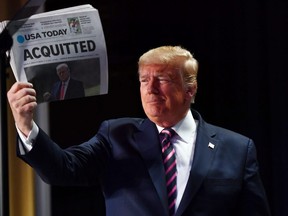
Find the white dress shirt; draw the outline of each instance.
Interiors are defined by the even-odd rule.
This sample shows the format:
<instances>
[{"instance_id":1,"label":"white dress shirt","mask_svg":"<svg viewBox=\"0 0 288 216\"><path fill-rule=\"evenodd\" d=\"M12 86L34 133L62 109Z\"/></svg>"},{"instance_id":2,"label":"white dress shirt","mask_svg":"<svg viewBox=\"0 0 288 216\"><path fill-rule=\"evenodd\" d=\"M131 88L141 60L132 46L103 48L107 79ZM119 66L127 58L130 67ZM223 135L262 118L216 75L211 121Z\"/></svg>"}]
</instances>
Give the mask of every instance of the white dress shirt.
<instances>
[{"instance_id":1,"label":"white dress shirt","mask_svg":"<svg viewBox=\"0 0 288 216\"><path fill-rule=\"evenodd\" d=\"M25 154L31 150L33 146L33 144L39 132L39 129L35 122L33 120L33 124L32 129L28 135L27 137L20 131L16 123L16 128L20 138L22 140L23 144L23 146L20 141L19 143L19 146L20 154L24 155Z\"/></svg>"},{"instance_id":2,"label":"white dress shirt","mask_svg":"<svg viewBox=\"0 0 288 216\"><path fill-rule=\"evenodd\" d=\"M175 130L176 135L172 137L171 141L176 152L176 156L177 178L177 187L176 210L177 210L184 193L188 180L190 173L191 168L194 154L197 128L197 123L194 119L190 109L185 118L171 128ZM157 125L159 134L164 128Z\"/></svg>"}]
</instances>

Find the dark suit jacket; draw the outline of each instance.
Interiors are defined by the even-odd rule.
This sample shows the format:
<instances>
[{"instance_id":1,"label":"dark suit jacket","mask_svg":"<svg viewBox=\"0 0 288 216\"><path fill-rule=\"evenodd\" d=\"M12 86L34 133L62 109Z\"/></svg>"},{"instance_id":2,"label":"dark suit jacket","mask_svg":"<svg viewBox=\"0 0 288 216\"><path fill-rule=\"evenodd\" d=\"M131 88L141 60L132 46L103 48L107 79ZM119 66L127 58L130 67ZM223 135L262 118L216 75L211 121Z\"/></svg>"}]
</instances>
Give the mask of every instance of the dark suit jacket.
<instances>
[{"instance_id":1,"label":"dark suit jacket","mask_svg":"<svg viewBox=\"0 0 288 216\"><path fill-rule=\"evenodd\" d=\"M59 185L91 185L99 179L101 183L106 203L106 214L110 216L168 216L167 196L165 185L165 178L157 127L148 119L122 118L103 122L97 134L88 141L78 146L71 147L64 151L59 147L41 130L35 142L33 149L26 155L20 157L30 164L47 183ZM265 193L259 175L255 147L252 140L246 137L228 130L206 123L197 112L193 111L193 117L199 121L198 125L194 159L187 186L178 210L176 216L263 216L270 215ZM209 143L215 144L214 148L208 147Z\"/></svg>"},{"instance_id":2,"label":"dark suit jacket","mask_svg":"<svg viewBox=\"0 0 288 216\"><path fill-rule=\"evenodd\" d=\"M66 92L65 97L64 99L68 99L84 97L85 95L83 84L81 81L75 80L71 78L70 79L69 84L68 84ZM61 81L57 81L53 86L51 90L51 99L49 100L59 100L60 97Z\"/></svg>"}]
</instances>

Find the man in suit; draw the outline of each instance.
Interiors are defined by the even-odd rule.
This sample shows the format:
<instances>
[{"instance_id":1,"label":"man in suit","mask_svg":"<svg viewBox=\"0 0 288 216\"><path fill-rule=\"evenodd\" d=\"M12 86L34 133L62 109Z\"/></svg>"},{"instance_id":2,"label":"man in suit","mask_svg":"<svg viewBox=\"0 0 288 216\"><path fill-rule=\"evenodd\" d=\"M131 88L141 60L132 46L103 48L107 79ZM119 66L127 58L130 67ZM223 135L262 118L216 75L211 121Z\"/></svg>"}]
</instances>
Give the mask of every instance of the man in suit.
<instances>
[{"instance_id":1,"label":"man in suit","mask_svg":"<svg viewBox=\"0 0 288 216\"><path fill-rule=\"evenodd\" d=\"M63 150L48 137L33 121L33 112L36 106L35 91L30 83L15 83L8 93L8 98L16 123L19 135L18 148L18 155L35 169L45 182L57 185L92 185L100 180L105 200L106 215L111 216L119 215L124 216L166 216L170 215L183 216L270 216L269 209L264 189L261 182L254 144L252 140L235 132L206 123L198 112L190 108L190 103L194 101L197 89L197 78L198 64L190 52L180 46L164 46L150 50L141 56L138 63L141 99L144 110L148 118L123 118L104 121L99 130L90 140L79 145ZM171 138L167 142L162 140L162 131ZM164 155L167 149L171 149L168 154Z\"/></svg>"},{"instance_id":2,"label":"man in suit","mask_svg":"<svg viewBox=\"0 0 288 216\"><path fill-rule=\"evenodd\" d=\"M57 65L56 70L59 80L53 84L52 89L51 87L51 92L45 92L43 96L45 101L61 100L68 99L76 98L85 97L85 93L83 83L80 81L71 78L70 70L69 66L65 63L60 63L62 64Z\"/></svg>"}]
</instances>

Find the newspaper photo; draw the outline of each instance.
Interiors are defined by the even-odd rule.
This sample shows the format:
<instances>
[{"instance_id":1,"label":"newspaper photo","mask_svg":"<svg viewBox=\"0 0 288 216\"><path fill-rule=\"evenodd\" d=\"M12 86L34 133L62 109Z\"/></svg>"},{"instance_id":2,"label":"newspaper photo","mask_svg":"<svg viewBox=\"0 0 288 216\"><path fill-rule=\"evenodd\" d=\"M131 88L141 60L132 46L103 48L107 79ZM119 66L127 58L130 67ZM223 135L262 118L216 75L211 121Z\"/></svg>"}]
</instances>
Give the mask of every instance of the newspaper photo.
<instances>
[{"instance_id":1,"label":"newspaper photo","mask_svg":"<svg viewBox=\"0 0 288 216\"><path fill-rule=\"evenodd\" d=\"M37 93L37 103L50 101L84 97L104 94L108 94L108 65L106 45L98 10L87 4L48 12L36 14L30 17L21 27L17 26L17 21L8 27L18 29L13 36L13 45L10 51L10 63L14 76L17 81L27 81L33 83L35 89ZM1 30L6 26L7 20L1 23Z\"/></svg>"}]
</instances>

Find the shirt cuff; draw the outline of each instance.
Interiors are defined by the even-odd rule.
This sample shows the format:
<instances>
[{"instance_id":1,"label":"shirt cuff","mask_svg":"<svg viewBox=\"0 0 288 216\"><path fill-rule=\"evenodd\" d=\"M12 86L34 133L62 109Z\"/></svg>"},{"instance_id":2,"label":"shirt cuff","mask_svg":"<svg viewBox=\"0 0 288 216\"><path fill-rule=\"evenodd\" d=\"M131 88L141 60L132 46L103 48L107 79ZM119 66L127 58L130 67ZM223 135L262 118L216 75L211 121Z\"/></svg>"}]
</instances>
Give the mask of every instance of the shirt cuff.
<instances>
[{"instance_id":1,"label":"shirt cuff","mask_svg":"<svg viewBox=\"0 0 288 216\"><path fill-rule=\"evenodd\" d=\"M21 132L17 126L16 124L16 127L17 131L22 142L22 146L19 142L19 147L21 155L22 154L24 154L28 152L32 149L34 143L39 132L39 128L33 120L32 130L29 133L27 137Z\"/></svg>"}]
</instances>

